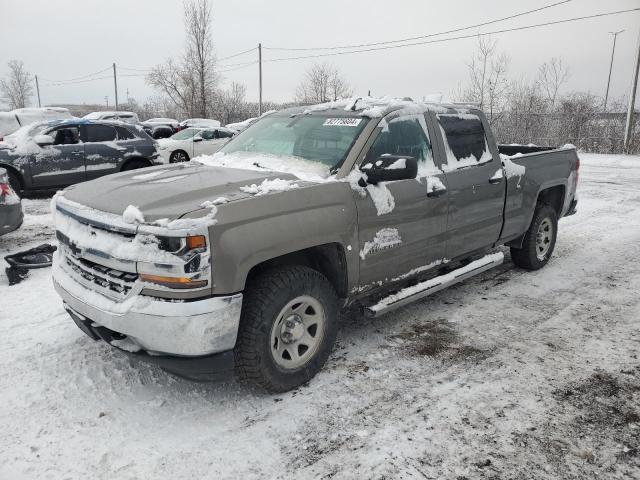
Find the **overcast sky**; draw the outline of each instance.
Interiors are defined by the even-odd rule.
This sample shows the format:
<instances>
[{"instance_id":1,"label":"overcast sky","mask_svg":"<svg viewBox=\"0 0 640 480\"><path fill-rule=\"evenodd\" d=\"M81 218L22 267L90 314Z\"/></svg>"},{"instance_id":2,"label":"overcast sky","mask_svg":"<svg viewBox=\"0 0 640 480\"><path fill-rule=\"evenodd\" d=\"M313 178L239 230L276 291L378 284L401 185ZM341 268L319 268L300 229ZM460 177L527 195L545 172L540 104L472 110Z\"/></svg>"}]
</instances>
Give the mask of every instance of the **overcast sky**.
<instances>
[{"instance_id":1,"label":"overcast sky","mask_svg":"<svg viewBox=\"0 0 640 480\"><path fill-rule=\"evenodd\" d=\"M179 55L183 46L182 2L177 0L0 0L0 75L5 74L7 60L23 60L29 72L40 75L42 103L102 103L107 95L111 105L114 96L112 78L63 86L52 86L51 80L76 78L107 68L116 61L121 75L141 73L130 69L146 69L170 57ZM215 53L220 58L254 47L260 42L266 47L315 47L376 42L433 33L474 24L550 4L559 0L414 0L410 1L350 0L245 0L238 2L213 0ZM427 94L438 93L449 94L467 75L465 63L475 49L476 38L351 55L263 64L263 100L291 101L298 82L306 69L316 61L330 61L343 72L356 94L363 95L370 89L373 95L408 96L418 99ZM509 75L515 78L534 76L538 65L554 56L561 57L570 69L571 77L564 90L587 90L603 96L606 86L612 39L609 31L626 29L618 38L611 87L611 96L618 97L628 92L640 24L640 12L620 15L528 30L494 35L499 49L510 56ZM455 34L471 34L609 11L640 7L640 0L574 0L566 4L512 20ZM224 74L223 85L238 80L246 85L248 100L258 99L257 65ZM141 77L119 76L119 97L124 100L127 92L139 102L154 94ZM264 50L264 60L293 55L297 53ZM254 60L258 55L252 53L219 63L227 64Z\"/></svg>"}]
</instances>

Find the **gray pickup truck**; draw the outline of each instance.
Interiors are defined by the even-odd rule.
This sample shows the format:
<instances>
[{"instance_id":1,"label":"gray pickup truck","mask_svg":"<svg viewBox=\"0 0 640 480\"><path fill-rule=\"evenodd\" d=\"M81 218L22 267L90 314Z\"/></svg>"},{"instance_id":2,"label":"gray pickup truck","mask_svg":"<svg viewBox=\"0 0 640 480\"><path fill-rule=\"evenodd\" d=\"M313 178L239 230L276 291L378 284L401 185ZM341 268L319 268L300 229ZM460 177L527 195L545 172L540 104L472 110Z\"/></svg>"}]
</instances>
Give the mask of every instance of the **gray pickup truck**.
<instances>
[{"instance_id":1,"label":"gray pickup truck","mask_svg":"<svg viewBox=\"0 0 640 480\"><path fill-rule=\"evenodd\" d=\"M513 146L498 148L484 114L474 107L366 98L281 111L263 118L232 139L219 153L186 163L120 173L68 188L53 199L59 248L54 261L53 282L71 317L87 335L154 363L173 374L204 380L227 370L270 391L285 391L309 381L324 365L335 341L340 311L360 309L367 316L378 316L502 263L504 257L500 245L510 246L512 262L527 269L539 269L549 261L556 239L559 218L575 212L579 162L575 148L542 149Z\"/></svg>"}]
</instances>

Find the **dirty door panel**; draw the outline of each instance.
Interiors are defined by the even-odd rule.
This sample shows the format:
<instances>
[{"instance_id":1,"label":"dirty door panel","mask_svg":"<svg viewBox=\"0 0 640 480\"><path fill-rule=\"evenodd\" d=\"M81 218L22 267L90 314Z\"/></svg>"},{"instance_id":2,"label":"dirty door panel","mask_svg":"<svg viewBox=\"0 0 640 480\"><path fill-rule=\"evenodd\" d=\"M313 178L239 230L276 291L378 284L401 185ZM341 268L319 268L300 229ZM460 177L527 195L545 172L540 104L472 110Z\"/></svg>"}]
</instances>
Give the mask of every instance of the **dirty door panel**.
<instances>
[{"instance_id":1,"label":"dirty door panel","mask_svg":"<svg viewBox=\"0 0 640 480\"><path fill-rule=\"evenodd\" d=\"M428 197L428 192L439 173L434 166L432 148L423 115L405 115L395 112L381 121L377 134L362 163L373 161L385 154L412 156L418 160L418 175L416 179L382 182L377 185L368 185L360 192L354 191L359 223L360 291L366 290L390 281L400 279L416 268L425 270L441 261L444 255L446 228L447 202L446 193ZM440 173L440 185L445 181Z\"/></svg>"},{"instance_id":2,"label":"dirty door panel","mask_svg":"<svg viewBox=\"0 0 640 480\"><path fill-rule=\"evenodd\" d=\"M73 125L66 125L48 131L47 134L54 138L54 144L49 146L41 147L41 153L31 156L29 164L33 188L56 188L71 185L85 180L84 146L81 140L78 127Z\"/></svg>"},{"instance_id":3,"label":"dirty door panel","mask_svg":"<svg viewBox=\"0 0 640 480\"><path fill-rule=\"evenodd\" d=\"M498 240L502 226L504 205L505 183L499 158L492 153L486 138L483 122L478 116L471 114L442 114L436 116L442 139L446 164L444 165L449 193L449 202L447 228L449 236L446 249L446 257L453 258L490 246Z\"/></svg>"}]
</instances>

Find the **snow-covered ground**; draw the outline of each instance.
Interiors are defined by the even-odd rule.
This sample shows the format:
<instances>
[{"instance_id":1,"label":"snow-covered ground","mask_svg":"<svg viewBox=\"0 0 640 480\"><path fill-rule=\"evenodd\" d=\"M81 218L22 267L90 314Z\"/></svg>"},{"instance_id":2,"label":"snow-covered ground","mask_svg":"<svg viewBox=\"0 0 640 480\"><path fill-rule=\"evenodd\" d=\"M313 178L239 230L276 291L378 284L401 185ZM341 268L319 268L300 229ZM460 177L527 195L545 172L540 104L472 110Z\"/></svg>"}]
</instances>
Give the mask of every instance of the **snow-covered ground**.
<instances>
[{"instance_id":1,"label":"snow-covered ground","mask_svg":"<svg viewBox=\"0 0 640 480\"><path fill-rule=\"evenodd\" d=\"M284 395L267 395L238 384L198 384L174 378L154 367L136 363L102 343L93 342L78 329L63 310L51 284L50 269L35 271L21 284L9 287L3 271L0 277L0 479L285 478L548 478L640 478L640 190L640 158L582 154L579 214L562 220L555 256L547 267L534 273L516 269L507 258L505 265L374 321L346 317L334 352L326 367L309 385ZM0 255L53 239L53 232L47 199L25 200L25 227L0 239Z\"/></svg>"}]
</instances>

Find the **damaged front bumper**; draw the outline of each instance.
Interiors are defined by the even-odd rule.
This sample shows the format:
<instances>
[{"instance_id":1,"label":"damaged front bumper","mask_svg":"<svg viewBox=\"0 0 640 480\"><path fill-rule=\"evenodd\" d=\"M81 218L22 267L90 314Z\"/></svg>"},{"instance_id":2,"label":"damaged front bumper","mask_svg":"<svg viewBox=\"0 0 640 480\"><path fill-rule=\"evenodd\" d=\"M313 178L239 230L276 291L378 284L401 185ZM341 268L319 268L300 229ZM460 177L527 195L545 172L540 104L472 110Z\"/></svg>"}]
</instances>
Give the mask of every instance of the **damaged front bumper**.
<instances>
[{"instance_id":1,"label":"damaged front bumper","mask_svg":"<svg viewBox=\"0 0 640 480\"><path fill-rule=\"evenodd\" d=\"M54 264L53 279L55 288L65 304L75 311L99 325L127 336L131 341L131 349L145 350L154 354L165 354L187 356L200 356L232 349L236 342L242 302L242 294L189 301L166 300L136 294L123 302L116 302L78 283L56 260Z\"/></svg>"}]
</instances>

